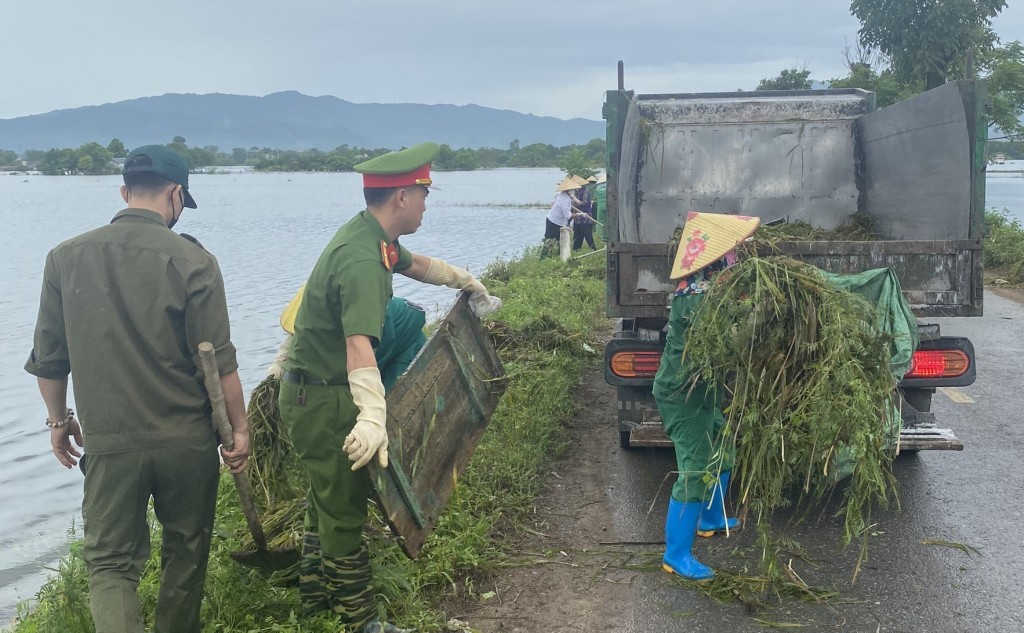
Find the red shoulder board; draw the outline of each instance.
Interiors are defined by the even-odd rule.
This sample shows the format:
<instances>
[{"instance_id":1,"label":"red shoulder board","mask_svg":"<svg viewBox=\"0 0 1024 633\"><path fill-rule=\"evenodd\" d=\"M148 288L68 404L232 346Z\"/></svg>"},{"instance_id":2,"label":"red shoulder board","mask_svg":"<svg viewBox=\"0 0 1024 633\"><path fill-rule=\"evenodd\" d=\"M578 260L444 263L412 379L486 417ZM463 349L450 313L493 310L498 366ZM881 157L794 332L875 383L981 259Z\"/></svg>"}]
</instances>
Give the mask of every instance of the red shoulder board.
<instances>
[{"instance_id":1,"label":"red shoulder board","mask_svg":"<svg viewBox=\"0 0 1024 633\"><path fill-rule=\"evenodd\" d=\"M380 245L381 247L382 265L389 271L393 271L393 267L399 261L399 254L395 243L389 244L387 242L381 241Z\"/></svg>"}]
</instances>

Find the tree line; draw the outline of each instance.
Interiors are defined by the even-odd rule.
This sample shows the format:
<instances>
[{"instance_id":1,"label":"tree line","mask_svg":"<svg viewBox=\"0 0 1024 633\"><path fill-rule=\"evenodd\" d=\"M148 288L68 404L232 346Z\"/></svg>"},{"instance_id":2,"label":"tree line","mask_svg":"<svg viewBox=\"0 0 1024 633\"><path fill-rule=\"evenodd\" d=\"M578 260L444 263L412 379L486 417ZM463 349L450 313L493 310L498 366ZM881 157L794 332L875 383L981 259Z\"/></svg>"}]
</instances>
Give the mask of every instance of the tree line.
<instances>
[{"instance_id":1,"label":"tree line","mask_svg":"<svg viewBox=\"0 0 1024 633\"><path fill-rule=\"evenodd\" d=\"M386 148L363 148L344 145L329 151L310 149L300 151L253 147L249 148L235 148L230 152L223 152L217 146L190 147L183 137L177 136L167 145L183 156L192 171L229 166L248 166L258 171L277 172L312 171L342 172L353 171L353 166L392 150ZM521 146L517 138L506 148L455 148L443 143L432 167L438 170L469 170L504 167L548 167L596 169L603 167L605 162L605 140L597 138L584 145L555 146L543 143L535 143ZM47 175L121 173L115 159L126 157L127 151L122 141L115 137L106 147L93 141L76 148L25 151L22 159L37 166L38 170ZM0 150L0 166L18 164L18 154L10 150Z\"/></svg>"}]
</instances>

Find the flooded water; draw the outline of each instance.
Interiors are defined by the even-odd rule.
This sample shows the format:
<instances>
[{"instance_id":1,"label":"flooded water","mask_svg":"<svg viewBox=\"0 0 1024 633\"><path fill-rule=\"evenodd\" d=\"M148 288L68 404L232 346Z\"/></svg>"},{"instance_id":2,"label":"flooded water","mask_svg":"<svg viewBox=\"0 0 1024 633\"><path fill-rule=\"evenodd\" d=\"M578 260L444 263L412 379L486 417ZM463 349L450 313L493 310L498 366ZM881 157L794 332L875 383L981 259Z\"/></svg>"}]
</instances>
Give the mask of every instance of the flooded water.
<instances>
[{"instance_id":1,"label":"flooded water","mask_svg":"<svg viewBox=\"0 0 1024 633\"><path fill-rule=\"evenodd\" d=\"M1016 218L1024 225L1024 160L1015 160L996 165L991 163L988 167L989 171L986 181L986 208L1006 209L1012 217Z\"/></svg>"},{"instance_id":2,"label":"flooded water","mask_svg":"<svg viewBox=\"0 0 1024 633\"><path fill-rule=\"evenodd\" d=\"M32 597L57 559L68 551L69 532L80 527L81 474L61 468L49 451L44 409L33 378L21 369L31 346L44 258L50 248L64 239L107 222L122 205L118 193L119 177L0 176L0 215L5 230L1 239L4 272L0 295L0 438L3 449L0 470L0 629L12 619L18 602ZM197 237L218 257L225 279L234 341L239 351L240 372L247 392L260 381L282 337L277 321L281 309L305 278L321 250L338 226L362 208L358 174L230 174L192 176L192 189L202 209L188 211L177 228ZM443 257L478 274L494 259L514 257L541 238L547 205L561 172L550 169L439 173L436 179L442 190L430 193L424 224L418 233L401 240L411 251ZM1024 178L1019 174L991 174L987 179L987 207L1005 208L1024 223ZM396 275L395 292L428 307L435 318L451 303L455 291L419 284ZM998 168L1024 170L1024 161L1014 161Z\"/></svg>"},{"instance_id":3,"label":"flooded water","mask_svg":"<svg viewBox=\"0 0 1024 633\"><path fill-rule=\"evenodd\" d=\"M2 221L3 280L0 305L0 456L0 630L14 617L17 602L33 597L54 562L68 551L69 530L79 531L82 477L79 471L61 468L49 449L46 414L33 377L21 369L31 348L44 259L49 249L64 239L106 223L123 205L119 195L120 177L4 176L0 176L0 217ZM197 237L218 258L225 280L233 338L246 393L262 379L283 335L277 321L281 310L304 279L337 227L363 208L359 174L256 174L192 175L191 188L201 209L187 211L176 229ZM417 233L401 240L411 251L441 257L478 275L496 258L513 258L542 237L545 213L562 172L552 169L436 173L435 180L441 190L430 192L424 223ZM453 302L455 291L422 284L395 275L395 292L427 307L435 318Z\"/></svg>"}]
</instances>

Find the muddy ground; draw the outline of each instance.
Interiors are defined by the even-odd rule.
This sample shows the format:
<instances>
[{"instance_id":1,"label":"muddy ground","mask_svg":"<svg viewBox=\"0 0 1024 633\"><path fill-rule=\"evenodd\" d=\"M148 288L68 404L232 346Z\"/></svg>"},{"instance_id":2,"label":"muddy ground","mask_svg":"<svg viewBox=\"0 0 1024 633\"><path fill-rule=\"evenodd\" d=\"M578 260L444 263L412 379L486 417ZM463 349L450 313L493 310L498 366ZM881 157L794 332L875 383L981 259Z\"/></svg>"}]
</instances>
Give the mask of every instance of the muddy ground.
<instances>
[{"instance_id":1,"label":"muddy ground","mask_svg":"<svg viewBox=\"0 0 1024 633\"><path fill-rule=\"evenodd\" d=\"M613 456L618 451L614 388L606 384L599 365L587 370L575 395L581 406L567 426L570 436L570 446L549 474L547 486L537 503L529 531L518 535L513 563L521 566L509 568L490 580L492 587L480 586L481 593L493 592L493 596L478 603L453 606L452 616L483 632L610 631L621 629L623 590L640 572L615 568L624 565L653 565L653 555L633 555L634 546L600 545L618 541L612 522L613 511L608 502Z\"/></svg>"},{"instance_id":2,"label":"muddy ground","mask_svg":"<svg viewBox=\"0 0 1024 633\"><path fill-rule=\"evenodd\" d=\"M586 372L574 397L581 405L567 425L571 440L568 449L546 476L547 486L538 500L529 530L517 535L513 565L478 585L480 600L448 605L448 614L480 632L547 633L557 631L726 631L744 633L766 630L767 621L797 626L800 630L911 633L1024 632L1024 542L1019 491L1024 490L1024 398L1020 398L1020 377L1024 372L1024 290L1011 288L987 288L985 317L974 319L939 319L945 334L968 336L977 348L978 380L972 387L938 390L932 406L941 427L951 427L964 442L964 451L928 451L898 458L893 468L900 485L900 506L876 512L870 555L856 583L850 583L857 548L836 549L841 526L829 511L792 532L810 556L795 567L812 586L834 588L841 597L833 603L812 605L788 601L756 614L735 601L717 602L673 581L660 568L663 515L671 483L664 478L675 467L671 450L622 451L618 445L615 390L604 382L599 364ZM754 530L746 530L727 540L698 543L699 558L716 568L740 571L753 548Z\"/></svg>"}]
</instances>

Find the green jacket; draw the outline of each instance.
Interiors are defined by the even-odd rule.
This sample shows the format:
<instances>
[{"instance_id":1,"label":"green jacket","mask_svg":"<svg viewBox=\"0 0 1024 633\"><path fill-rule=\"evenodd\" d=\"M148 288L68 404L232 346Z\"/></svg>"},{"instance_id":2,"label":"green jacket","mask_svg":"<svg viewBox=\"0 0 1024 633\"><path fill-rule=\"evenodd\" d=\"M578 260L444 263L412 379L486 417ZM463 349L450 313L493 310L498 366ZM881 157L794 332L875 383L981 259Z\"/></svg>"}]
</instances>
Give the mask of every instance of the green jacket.
<instances>
[{"instance_id":1,"label":"green jacket","mask_svg":"<svg viewBox=\"0 0 1024 633\"><path fill-rule=\"evenodd\" d=\"M236 351L231 342L223 279L216 259L199 245L169 230L159 213L131 208L120 211L109 224L61 243L47 255L33 348L24 369L41 378L62 379L71 374L75 403L88 451L96 454L153 448L176 442L213 443L209 403L196 350L199 343L207 340L215 346L221 375L237 370Z\"/></svg>"}]
</instances>

